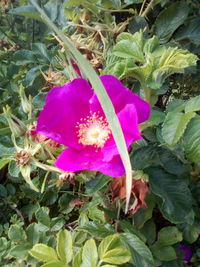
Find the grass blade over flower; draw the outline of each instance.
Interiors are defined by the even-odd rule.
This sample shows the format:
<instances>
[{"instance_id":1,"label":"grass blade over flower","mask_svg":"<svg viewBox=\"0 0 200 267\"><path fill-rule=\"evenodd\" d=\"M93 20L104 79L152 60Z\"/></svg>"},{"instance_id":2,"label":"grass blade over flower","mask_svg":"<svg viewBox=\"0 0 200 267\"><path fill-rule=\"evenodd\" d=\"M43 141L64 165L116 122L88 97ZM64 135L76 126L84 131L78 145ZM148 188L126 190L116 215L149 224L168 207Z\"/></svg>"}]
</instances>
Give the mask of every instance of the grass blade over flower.
<instances>
[{"instance_id":1,"label":"grass blade over flower","mask_svg":"<svg viewBox=\"0 0 200 267\"><path fill-rule=\"evenodd\" d=\"M127 149L126 144L122 130L117 116L115 110L109 97L103 85L95 71L92 67L82 55L74 46L70 39L62 33L48 17L45 13L34 0L30 0L30 1L38 11L40 13L43 20L58 36L63 42L65 46L70 52L73 55L82 71L88 79L94 89L96 94L105 114L107 120L109 124L120 155L126 172L126 193L127 191L126 200L126 211L128 210L128 206L130 198L132 185L132 170L128 152Z\"/></svg>"}]
</instances>

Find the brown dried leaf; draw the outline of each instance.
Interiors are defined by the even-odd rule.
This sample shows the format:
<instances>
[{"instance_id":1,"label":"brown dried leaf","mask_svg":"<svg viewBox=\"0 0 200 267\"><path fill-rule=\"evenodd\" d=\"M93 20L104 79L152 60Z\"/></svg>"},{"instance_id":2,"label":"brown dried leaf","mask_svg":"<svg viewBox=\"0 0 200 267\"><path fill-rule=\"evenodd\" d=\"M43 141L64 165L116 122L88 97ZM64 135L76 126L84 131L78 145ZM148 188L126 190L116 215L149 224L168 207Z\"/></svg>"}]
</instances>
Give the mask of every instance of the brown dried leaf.
<instances>
[{"instance_id":1,"label":"brown dried leaf","mask_svg":"<svg viewBox=\"0 0 200 267\"><path fill-rule=\"evenodd\" d=\"M148 193L149 189L148 188L147 182L145 182L140 179L133 179L132 184L132 191L131 191L134 196L135 199L133 204L130 208L128 212L131 214L135 214L140 208L147 208L147 206L145 202L145 198ZM125 199L126 197L126 183L125 176L121 176L123 177L115 178L110 184L113 195L113 200L117 199L117 198L121 199Z\"/></svg>"}]
</instances>

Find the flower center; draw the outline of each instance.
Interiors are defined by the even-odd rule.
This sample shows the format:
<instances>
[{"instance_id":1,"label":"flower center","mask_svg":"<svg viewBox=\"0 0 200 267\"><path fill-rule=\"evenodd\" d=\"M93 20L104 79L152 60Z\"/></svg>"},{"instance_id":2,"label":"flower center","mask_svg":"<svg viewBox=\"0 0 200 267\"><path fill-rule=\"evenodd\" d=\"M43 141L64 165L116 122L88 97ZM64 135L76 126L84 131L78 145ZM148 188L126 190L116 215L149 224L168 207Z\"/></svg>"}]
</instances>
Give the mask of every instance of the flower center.
<instances>
[{"instance_id":1,"label":"flower center","mask_svg":"<svg viewBox=\"0 0 200 267\"><path fill-rule=\"evenodd\" d=\"M78 139L79 137L78 142L84 145L92 145L98 148L103 147L105 143L110 137L111 132L110 128L106 119L94 112L92 115L88 116L85 118L81 118L80 122L78 122L76 127L78 128L77 133Z\"/></svg>"}]
</instances>

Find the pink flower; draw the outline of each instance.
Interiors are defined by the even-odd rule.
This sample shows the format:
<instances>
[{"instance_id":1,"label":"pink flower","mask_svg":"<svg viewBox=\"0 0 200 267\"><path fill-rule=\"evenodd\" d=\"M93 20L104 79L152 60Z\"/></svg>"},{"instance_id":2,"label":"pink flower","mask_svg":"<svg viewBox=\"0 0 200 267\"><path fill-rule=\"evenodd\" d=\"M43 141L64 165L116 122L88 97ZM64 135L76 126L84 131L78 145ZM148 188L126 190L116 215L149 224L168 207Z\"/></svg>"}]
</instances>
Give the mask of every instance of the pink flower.
<instances>
[{"instance_id":1,"label":"pink flower","mask_svg":"<svg viewBox=\"0 0 200 267\"><path fill-rule=\"evenodd\" d=\"M124 175L125 171L109 126L96 95L88 82L82 78L78 78L60 87L56 87L51 89L46 98L46 103L38 118L37 128L37 132L50 138L67 147L59 156L55 163L57 167L65 171L73 172L83 170L96 170L110 176L116 177ZM132 142L142 138L139 131L138 124L147 120L150 113L150 105L128 89L124 87L118 79L111 75L102 75L100 78L114 106L123 131L127 146L129 149Z\"/></svg>"}]
</instances>

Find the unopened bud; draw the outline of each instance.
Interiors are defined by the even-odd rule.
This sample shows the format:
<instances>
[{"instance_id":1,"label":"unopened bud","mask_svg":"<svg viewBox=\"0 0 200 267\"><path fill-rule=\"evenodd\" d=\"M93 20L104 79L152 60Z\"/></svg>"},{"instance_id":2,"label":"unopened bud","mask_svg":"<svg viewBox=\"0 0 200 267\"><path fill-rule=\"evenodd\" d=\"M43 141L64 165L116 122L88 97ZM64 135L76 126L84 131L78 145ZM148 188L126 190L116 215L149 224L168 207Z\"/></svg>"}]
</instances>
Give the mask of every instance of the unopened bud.
<instances>
[{"instance_id":1,"label":"unopened bud","mask_svg":"<svg viewBox=\"0 0 200 267\"><path fill-rule=\"evenodd\" d=\"M19 91L19 96L20 94L22 108L25 113L29 113L32 109L31 99L30 98L28 99L25 93L23 86L21 84Z\"/></svg>"},{"instance_id":2,"label":"unopened bud","mask_svg":"<svg viewBox=\"0 0 200 267\"><path fill-rule=\"evenodd\" d=\"M3 108L5 118L7 119L8 123L12 133L15 135L13 136L19 137L17 136L22 136L26 131L26 127L24 123L11 113L10 110L9 106L6 106L6 108Z\"/></svg>"}]
</instances>

